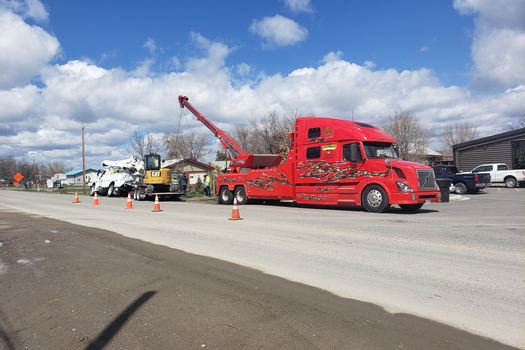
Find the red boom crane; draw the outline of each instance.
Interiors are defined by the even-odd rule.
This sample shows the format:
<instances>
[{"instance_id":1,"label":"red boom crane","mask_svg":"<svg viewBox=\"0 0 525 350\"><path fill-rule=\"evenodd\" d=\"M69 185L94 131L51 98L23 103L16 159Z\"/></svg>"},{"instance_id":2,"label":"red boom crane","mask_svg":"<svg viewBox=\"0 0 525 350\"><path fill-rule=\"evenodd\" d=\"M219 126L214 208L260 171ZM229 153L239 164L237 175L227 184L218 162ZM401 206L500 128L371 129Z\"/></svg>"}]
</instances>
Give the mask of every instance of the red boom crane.
<instances>
[{"instance_id":1,"label":"red boom crane","mask_svg":"<svg viewBox=\"0 0 525 350\"><path fill-rule=\"evenodd\" d=\"M186 108L218 138L221 143L229 153L232 159L231 164L231 168L238 168L242 167L247 168L259 168L273 166L279 164L282 158L281 155L259 154L250 154L248 153L240 147L236 140L215 125L191 104L188 97L180 95L178 98L179 102L181 108Z\"/></svg>"}]
</instances>

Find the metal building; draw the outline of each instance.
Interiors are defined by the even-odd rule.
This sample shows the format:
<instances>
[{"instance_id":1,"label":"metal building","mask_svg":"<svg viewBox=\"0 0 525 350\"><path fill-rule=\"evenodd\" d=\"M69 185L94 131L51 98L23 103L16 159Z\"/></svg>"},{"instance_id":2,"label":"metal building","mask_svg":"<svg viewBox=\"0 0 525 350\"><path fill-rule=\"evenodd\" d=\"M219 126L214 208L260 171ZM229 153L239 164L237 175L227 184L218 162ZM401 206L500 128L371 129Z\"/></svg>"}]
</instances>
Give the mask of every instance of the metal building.
<instances>
[{"instance_id":1,"label":"metal building","mask_svg":"<svg viewBox=\"0 0 525 350\"><path fill-rule=\"evenodd\" d=\"M506 132L474 140L458 144L452 146L453 150L454 163L460 171L469 171L480 164L491 163L505 163L513 169L525 169L525 128L515 130Z\"/></svg>"}]
</instances>

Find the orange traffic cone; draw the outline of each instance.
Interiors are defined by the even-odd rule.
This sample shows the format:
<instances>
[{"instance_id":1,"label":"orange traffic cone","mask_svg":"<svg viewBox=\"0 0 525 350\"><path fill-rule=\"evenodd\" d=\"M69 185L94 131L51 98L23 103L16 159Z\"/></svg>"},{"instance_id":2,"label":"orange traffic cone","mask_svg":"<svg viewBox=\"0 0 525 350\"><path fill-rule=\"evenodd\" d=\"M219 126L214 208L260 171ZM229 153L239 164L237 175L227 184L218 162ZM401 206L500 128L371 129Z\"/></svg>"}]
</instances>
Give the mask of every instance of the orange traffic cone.
<instances>
[{"instance_id":1,"label":"orange traffic cone","mask_svg":"<svg viewBox=\"0 0 525 350\"><path fill-rule=\"evenodd\" d=\"M80 203L80 201L78 197L78 193L75 193L75 195L72 203L76 204L79 203Z\"/></svg>"},{"instance_id":2,"label":"orange traffic cone","mask_svg":"<svg viewBox=\"0 0 525 350\"><path fill-rule=\"evenodd\" d=\"M239 210L237 204L237 200L235 197L233 204L231 215L229 218L229 220L242 220L242 218L240 216Z\"/></svg>"},{"instance_id":3,"label":"orange traffic cone","mask_svg":"<svg viewBox=\"0 0 525 350\"><path fill-rule=\"evenodd\" d=\"M92 204L96 206L100 205L98 197L97 192L94 193L94 197L92 203Z\"/></svg>"},{"instance_id":4,"label":"orange traffic cone","mask_svg":"<svg viewBox=\"0 0 525 350\"><path fill-rule=\"evenodd\" d=\"M127 201L125 209L133 209L133 204L130 193L128 193Z\"/></svg>"},{"instance_id":5,"label":"orange traffic cone","mask_svg":"<svg viewBox=\"0 0 525 350\"><path fill-rule=\"evenodd\" d=\"M152 212L158 212L162 211L160 207L159 198L158 200L158 196L159 195L155 194L155 199L153 207Z\"/></svg>"}]
</instances>

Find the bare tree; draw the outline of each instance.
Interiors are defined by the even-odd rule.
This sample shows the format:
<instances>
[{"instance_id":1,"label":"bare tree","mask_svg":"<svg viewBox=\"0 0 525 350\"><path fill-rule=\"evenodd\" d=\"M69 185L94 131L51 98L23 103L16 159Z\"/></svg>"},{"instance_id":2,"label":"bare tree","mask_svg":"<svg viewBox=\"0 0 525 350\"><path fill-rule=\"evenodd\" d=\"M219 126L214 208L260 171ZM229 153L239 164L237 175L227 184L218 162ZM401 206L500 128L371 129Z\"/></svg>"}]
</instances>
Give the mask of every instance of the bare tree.
<instances>
[{"instance_id":1,"label":"bare tree","mask_svg":"<svg viewBox=\"0 0 525 350\"><path fill-rule=\"evenodd\" d=\"M2 179L9 182L13 181L13 177L16 173L17 169L17 162L15 158L11 156L3 156L5 157L0 157L0 179Z\"/></svg>"},{"instance_id":2,"label":"bare tree","mask_svg":"<svg viewBox=\"0 0 525 350\"><path fill-rule=\"evenodd\" d=\"M209 133L199 133L191 130L185 133L177 135L171 135L165 138L165 142L168 158L174 158L183 159L188 158L200 161L202 161L208 153L205 147L209 144L210 138Z\"/></svg>"},{"instance_id":3,"label":"bare tree","mask_svg":"<svg viewBox=\"0 0 525 350\"><path fill-rule=\"evenodd\" d=\"M63 173L67 171L68 169L64 162L57 161L53 161L47 164L43 164L42 163L40 172L44 177L49 178L58 173Z\"/></svg>"},{"instance_id":4,"label":"bare tree","mask_svg":"<svg viewBox=\"0 0 525 350\"><path fill-rule=\"evenodd\" d=\"M44 185L46 180L54 175L54 174L71 170L62 162L58 161L54 161L47 163L39 163L22 159L17 159L11 156L0 157L0 180L4 180L10 183L14 182L14 176L18 171L24 176L23 183L33 185Z\"/></svg>"},{"instance_id":5,"label":"bare tree","mask_svg":"<svg viewBox=\"0 0 525 350\"><path fill-rule=\"evenodd\" d=\"M423 129L418 122L416 118L406 111L399 111L384 125L384 130L394 136L397 142L401 158L405 160L414 161L423 161L428 143L428 138Z\"/></svg>"},{"instance_id":6,"label":"bare tree","mask_svg":"<svg viewBox=\"0 0 525 350\"><path fill-rule=\"evenodd\" d=\"M165 146L161 138L152 134L148 134L146 138L146 154L150 154L153 153L161 155L164 155L165 151L166 151Z\"/></svg>"},{"instance_id":7,"label":"bare tree","mask_svg":"<svg viewBox=\"0 0 525 350\"><path fill-rule=\"evenodd\" d=\"M514 121L508 124L508 130L515 130L523 128L525 128L525 115L522 116L518 118L517 119L516 117Z\"/></svg>"},{"instance_id":8,"label":"bare tree","mask_svg":"<svg viewBox=\"0 0 525 350\"><path fill-rule=\"evenodd\" d=\"M452 146L457 144L470 141L478 137L477 127L471 123L467 121L464 122L459 122L452 125L447 126L444 131L441 137L441 145L442 147L441 152L446 155L452 155Z\"/></svg>"},{"instance_id":9,"label":"bare tree","mask_svg":"<svg viewBox=\"0 0 525 350\"><path fill-rule=\"evenodd\" d=\"M249 152L254 153L282 154L285 158L289 148L288 133L293 131L296 116L295 114L281 115L274 111L258 121L252 121L249 127L237 127L233 134L241 147Z\"/></svg>"},{"instance_id":10,"label":"bare tree","mask_svg":"<svg viewBox=\"0 0 525 350\"><path fill-rule=\"evenodd\" d=\"M146 154L154 153L163 155L165 153L165 149L164 144L160 138L150 133L147 133L143 128L137 128L132 131L129 137L129 145L128 149L130 154L135 156L139 158L139 159L143 159Z\"/></svg>"},{"instance_id":11,"label":"bare tree","mask_svg":"<svg viewBox=\"0 0 525 350\"><path fill-rule=\"evenodd\" d=\"M234 129L233 133L233 137L238 143L241 148L245 150L250 150L251 148L251 135L250 128L246 126L238 126Z\"/></svg>"}]
</instances>

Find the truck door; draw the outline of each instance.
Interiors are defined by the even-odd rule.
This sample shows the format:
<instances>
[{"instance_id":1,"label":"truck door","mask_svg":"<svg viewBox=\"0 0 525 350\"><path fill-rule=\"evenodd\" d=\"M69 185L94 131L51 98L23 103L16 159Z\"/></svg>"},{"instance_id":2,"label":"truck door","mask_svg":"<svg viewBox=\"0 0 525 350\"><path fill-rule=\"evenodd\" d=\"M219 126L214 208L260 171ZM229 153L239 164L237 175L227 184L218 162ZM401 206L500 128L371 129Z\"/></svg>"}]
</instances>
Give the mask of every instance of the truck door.
<instances>
[{"instance_id":1,"label":"truck door","mask_svg":"<svg viewBox=\"0 0 525 350\"><path fill-rule=\"evenodd\" d=\"M495 166L497 165L493 166L498 168L491 172L491 177L493 172L497 180L492 182L504 182L504 176L509 173L507 171L509 170L507 166L508 165L500 164L499 165Z\"/></svg>"},{"instance_id":2,"label":"truck door","mask_svg":"<svg viewBox=\"0 0 525 350\"><path fill-rule=\"evenodd\" d=\"M360 142L352 142L343 144L342 149L342 161L343 161L338 181L338 195L339 193L338 203L344 205L355 204L359 193L357 188L362 178L361 174L364 163Z\"/></svg>"}]
</instances>

